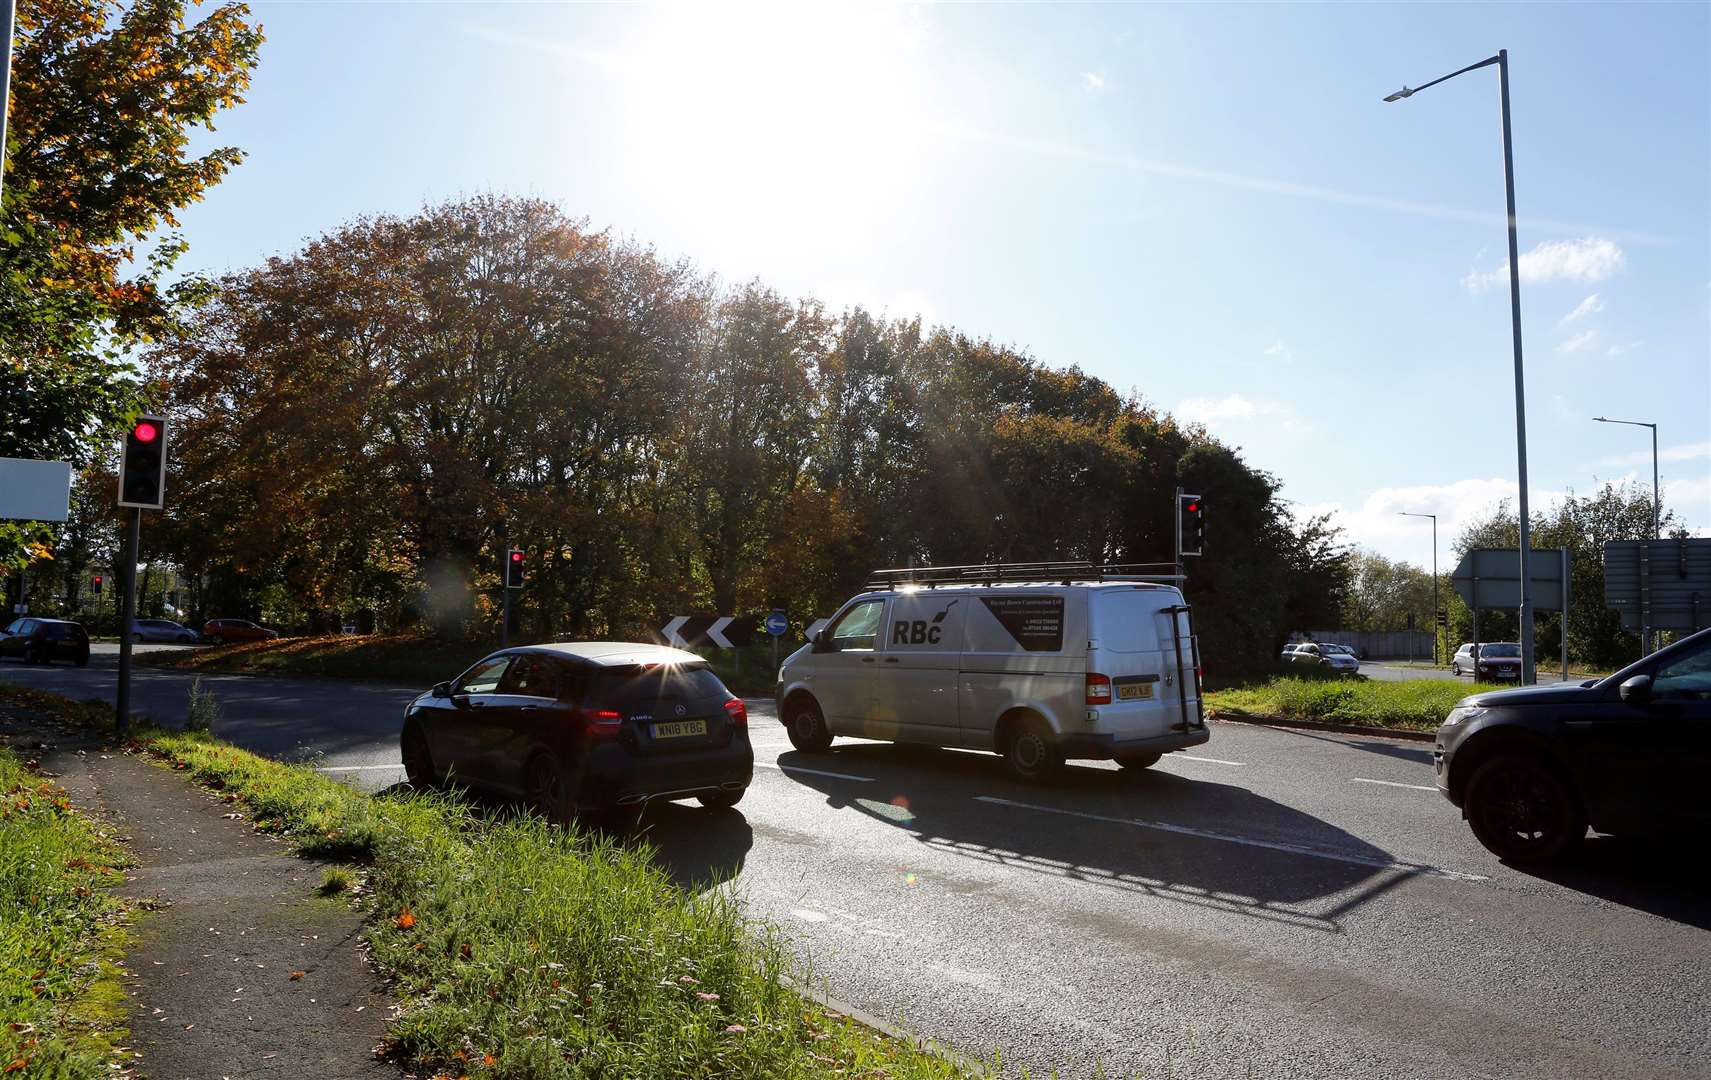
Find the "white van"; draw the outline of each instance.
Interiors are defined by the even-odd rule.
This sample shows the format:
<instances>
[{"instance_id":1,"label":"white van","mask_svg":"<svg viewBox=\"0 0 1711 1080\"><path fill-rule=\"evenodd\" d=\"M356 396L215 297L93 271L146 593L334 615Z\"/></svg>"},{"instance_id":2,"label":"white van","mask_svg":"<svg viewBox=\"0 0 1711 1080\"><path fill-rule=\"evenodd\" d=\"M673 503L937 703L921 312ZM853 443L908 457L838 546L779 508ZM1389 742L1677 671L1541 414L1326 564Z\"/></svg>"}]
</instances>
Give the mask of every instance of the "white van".
<instances>
[{"instance_id":1,"label":"white van","mask_svg":"<svg viewBox=\"0 0 1711 1080\"><path fill-rule=\"evenodd\" d=\"M1027 566L932 568L881 572L779 669L778 710L793 745L803 752L823 752L836 735L996 751L1017 779L1043 781L1067 758L1114 759L1126 768L1146 768L1163 754L1208 742L1200 696L1200 664L1190 611L1177 587L1156 579L1083 564L1034 564Z\"/></svg>"}]
</instances>

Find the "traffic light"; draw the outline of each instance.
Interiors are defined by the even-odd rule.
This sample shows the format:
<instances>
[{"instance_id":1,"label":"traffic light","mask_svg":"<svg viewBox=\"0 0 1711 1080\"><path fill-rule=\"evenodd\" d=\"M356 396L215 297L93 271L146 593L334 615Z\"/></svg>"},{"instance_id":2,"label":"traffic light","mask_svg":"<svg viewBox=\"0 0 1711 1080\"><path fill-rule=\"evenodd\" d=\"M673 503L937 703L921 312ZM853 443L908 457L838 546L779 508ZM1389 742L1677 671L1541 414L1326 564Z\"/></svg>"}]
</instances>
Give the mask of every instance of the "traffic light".
<instances>
[{"instance_id":1,"label":"traffic light","mask_svg":"<svg viewBox=\"0 0 1711 1080\"><path fill-rule=\"evenodd\" d=\"M103 575L95 574L92 581L93 592L98 596L102 593L103 589L104 581Z\"/></svg>"},{"instance_id":2,"label":"traffic light","mask_svg":"<svg viewBox=\"0 0 1711 1080\"><path fill-rule=\"evenodd\" d=\"M158 416L143 416L132 424L126 436L121 461L118 506L148 509L162 509L164 504L164 486L168 429L166 420Z\"/></svg>"},{"instance_id":3,"label":"traffic light","mask_svg":"<svg viewBox=\"0 0 1711 1080\"><path fill-rule=\"evenodd\" d=\"M511 548L508 552L505 576L505 583L507 588L522 588L524 581L525 553L523 549Z\"/></svg>"},{"instance_id":4,"label":"traffic light","mask_svg":"<svg viewBox=\"0 0 1711 1080\"><path fill-rule=\"evenodd\" d=\"M1205 536L1205 504L1199 495L1185 495L1179 496L1179 513L1181 525L1181 555L1203 555Z\"/></svg>"}]
</instances>

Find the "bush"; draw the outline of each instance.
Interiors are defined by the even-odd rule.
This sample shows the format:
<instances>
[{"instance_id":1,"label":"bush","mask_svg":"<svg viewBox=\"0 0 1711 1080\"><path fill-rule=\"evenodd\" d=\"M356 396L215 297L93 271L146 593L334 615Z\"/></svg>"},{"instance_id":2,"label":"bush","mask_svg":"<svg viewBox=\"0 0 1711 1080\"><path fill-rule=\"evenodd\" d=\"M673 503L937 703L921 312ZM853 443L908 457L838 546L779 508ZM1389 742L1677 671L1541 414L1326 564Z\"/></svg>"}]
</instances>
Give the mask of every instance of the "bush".
<instances>
[{"instance_id":1,"label":"bush","mask_svg":"<svg viewBox=\"0 0 1711 1080\"><path fill-rule=\"evenodd\" d=\"M1301 719L1413 730L1434 730L1455 704L1471 692L1467 684L1451 680L1415 680L1400 682L1382 682L1359 679L1329 680L1291 677L1274 679L1262 686L1213 692L1206 695L1209 707Z\"/></svg>"},{"instance_id":2,"label":"bush","mask_svg":"<svg viewBox=\"0 0 1711 1080\"><path fill-rule=\"evenodd\" d=\"M200 676L193 678L189 691L186 724L186 730L197 733L210 733L220 714L218 703L211 692L203 690Z\"/></svg>"}]
</instances>

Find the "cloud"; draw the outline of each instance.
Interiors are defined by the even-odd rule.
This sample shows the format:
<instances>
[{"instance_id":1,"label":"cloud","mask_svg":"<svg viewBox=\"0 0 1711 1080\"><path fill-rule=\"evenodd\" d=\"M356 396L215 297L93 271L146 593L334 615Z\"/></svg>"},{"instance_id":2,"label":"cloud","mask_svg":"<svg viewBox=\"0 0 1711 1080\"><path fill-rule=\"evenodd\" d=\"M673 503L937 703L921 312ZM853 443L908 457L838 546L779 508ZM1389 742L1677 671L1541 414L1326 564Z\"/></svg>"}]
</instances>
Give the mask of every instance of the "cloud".
<instances>
[{"instance_id":1,"label":"cloud","mask_svg":"<svg viewBox=\"0 0 1711 1080\"><path fill-rule=\"evenodd\" d=\"M1280 357L1288 360L1292 355L1280 339L1267 347L1263 350L1263 354L1268 357Z\"/></svg>"},{"instance_id":2,"label":"cloud","mask_svg":"<svg viewBox=\"0 0 1711 1080\"><path fill-rule=\"evenodd\" d=\"M1598 330L1588 329L1572 336L1557 345L1557 351L1561 353L1573 353L1582 351L1593 345L1598 335Z\"/></svg>"},{"instance_id":3,"label":"cloud","mask_svg":"<svg viewBox=\"0 0 1711 1080\"><path fill-rule=\"evenodd\" d=\"M1624 344L1612 345L1607 351L1608 356L1614 358L1620 357L1642 346L1644 341L1634 341Z\"/></svg>"},{"instance_id":4,"label":"cloud","mask_svg":"<svg viewBox=\"0 0 1711 1080\"><path fill-rule=\"evenodd\" d=\"M1091 96L1100 94L1107 89L1107 80L1103 75L1093 72L1082 72L1080 76L1083 91Z\"/></svg>"},{"instance_id":5,"label":"cloud","mask_svg":"<svg viewBox=\"0 0 1711 1080\"><path fill-rule=\"evenodd\" d=\"M1285 431L1294 432L1306 431L1308 427L1291 408L1281 402L1250 399L1239 393L1233 393L1218 399L1201 397L1186 399L1178 405L1174 415L1185 421L1210 426L1220 426L1232 421L1247 421L1264 418L1272 420Z\"/></svg>"},{"instance_id":6,"label":"cloud","mask_svg":"<svg viewBox=\"0 0 1711 1080\"><path fill-rule=\"evenodd\" d=\"M1402 516L1403 511L1438 515L1439 573L1446 576L1454 567L1453 543L1465 527L1492 511L1502 499L1514 501L1520 488L1512 479L1494 478L1467 478L1449 484L1387 487L1374 490L1356 507L1339 503L1299 504L1294 508L1300 517L1329 513L1333 524L1343 527L1347 540L1370 550L1381 551L1429 569L1431 564L1431 523L1421 518ZM1539 512L1563 500L1565 493L1535 488L1530 491L1530 511Z\"/></svg>"},{"instance_id":7,"label":"cloud","mask_svg":"<svg viewBox=\"0 0 1711 1080\"><path fill-rule=\"evenodd\" d=\"M1590 315L1603 310L1604 304L1599 294L1593 293L1587 297L1560 321L1559 325L1566 326Z\"/></svg>"},{"instance_id":8,"label":"cloud","mask_svg":"<svg viewBox=\"0 0 1711 1080\"><path fill-rule=\"evenodd\" d=\"M1607 279L1625 267L1625 254L1614 241L1599 237L1585 237L1580 239L1543 242L1519 258L1519 276L1524 283L1537 284L1553 281L1597 282ZM1476 270L1463 279L1464 287L1476 292L1506 284L1509 276L1509 267L1506 259L1497 269L1483 273Z\"/></svg>"}]
</instances>

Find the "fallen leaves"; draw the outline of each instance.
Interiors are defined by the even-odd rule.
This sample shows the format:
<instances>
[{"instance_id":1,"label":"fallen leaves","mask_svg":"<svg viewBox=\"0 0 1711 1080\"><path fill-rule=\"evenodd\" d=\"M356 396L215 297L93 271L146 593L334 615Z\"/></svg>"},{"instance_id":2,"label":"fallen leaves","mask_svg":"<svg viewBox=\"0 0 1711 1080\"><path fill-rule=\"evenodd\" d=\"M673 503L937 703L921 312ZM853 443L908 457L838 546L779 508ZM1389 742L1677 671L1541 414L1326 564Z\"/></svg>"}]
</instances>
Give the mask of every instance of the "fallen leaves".
<instances>
[{"instance_id":1,"label":"fallen leaves","mask_svg":"<svg viewBox=\"0 0 1711 1080\"><path fill-rule=\"evenodd\" d=\"M415 916L406 905L394 922L397 929L407 931L414 927L417 921Z\"/></svg>"},{"instance_id":2,"label":"fallen leaves","mask_svg":"<svg viewBox=\"0 0 1711 1080\"><path fill-rule=\"evenodd\" d=\"M289 978L293 981L299 980L305 977L306 972L301 970L295 970L290 973Z\"/></svg>"}]
</instances>

